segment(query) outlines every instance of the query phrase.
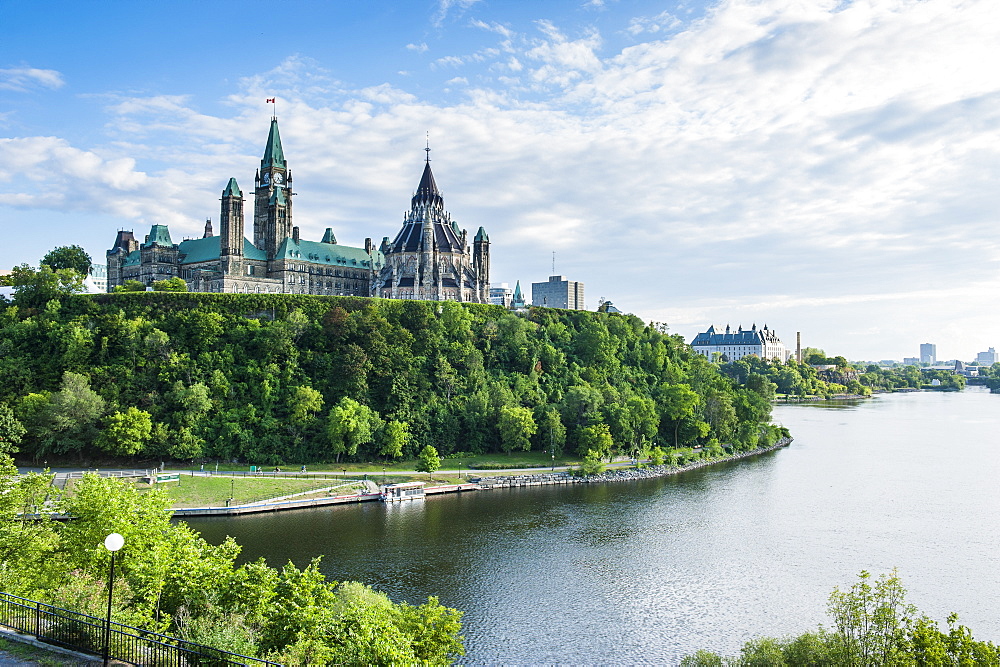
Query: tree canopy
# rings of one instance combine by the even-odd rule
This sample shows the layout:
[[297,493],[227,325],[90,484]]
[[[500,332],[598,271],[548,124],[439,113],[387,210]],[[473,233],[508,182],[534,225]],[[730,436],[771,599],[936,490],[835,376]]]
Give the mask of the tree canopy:
[[220,458],[267,464],[414,457],[430,444],[442,455],[535,449],[586,453],[594,446],[598,456],[641,455],[652,447],[681,448],[720,442],[738,452],[758,447],[767,428],[775,382],[764,367],[733,372],[694,353],[680,337],[630,315],[536,308],[516,315],[498,306],[321,296],[136,292],[84,296],[56,290],[21,300],[0,313],[0,398],[26,430],[18,446],[22,455],[34,457],[114,455],[152,460]]
[[48,267],[54,271],[62,269],[71,269],[84,276],[88,275],[92,264],[92,257],[79,245],[60,246],[50,251],[41,259],[40,264]]
[[100,617],[105,614],[108,555],[102,541],[111,531],[123,535],[125,544],[117,556],[112,616],[118,621],[248,656],[255,656],[286,664],[449,664],[464,652],[460,611],[441,606],[434,596],[421,604],[394,603],[385,595],[359,583],[330,581],[319,571],[317,559],[301,569],[290,563],[276,570],[262,560],[237,565],[240,547],[230,538],[217,546],[210,545],[184,523],[171,521],[167,495],[158,489],[140,493],[127,481],[88,474],[75,483],[74,492],[48,508],[75,518],[71,521],[21,521],[18,514],[39,512],[51,491],[51,476],[35,473],[20,477],[9,456],[0,454],[0,590]]

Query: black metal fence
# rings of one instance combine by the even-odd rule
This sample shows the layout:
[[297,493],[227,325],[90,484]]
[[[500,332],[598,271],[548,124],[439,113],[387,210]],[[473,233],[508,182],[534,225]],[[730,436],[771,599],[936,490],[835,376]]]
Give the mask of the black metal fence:
[[[116,662],[136,665],[228,667],[282,667],[276,663],[240,655],[156,633],[113,622],[110,627],[109,657]],[[23,634],[31,635],[46,643],[96,655],[103,655],[106,620],[0,592],[0,624]]]

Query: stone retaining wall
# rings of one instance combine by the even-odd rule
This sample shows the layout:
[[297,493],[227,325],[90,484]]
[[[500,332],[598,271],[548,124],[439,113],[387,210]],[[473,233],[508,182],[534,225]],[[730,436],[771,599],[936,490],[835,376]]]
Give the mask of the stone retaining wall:
[[469,481],[477,483],[482,490],[561,484],[594,483],[635,480],[660,477],[697,469],[719,463],[743,459],[772,451],[787,446],[792,442],[792,438],[783,438],[772,446],[713,460],[699,461],[683,466],[651,466],[644,468],[626,468],[611,470],[592,476],[574,476],[568,473],[549,473],[522,475],[508,475],[473,478]]

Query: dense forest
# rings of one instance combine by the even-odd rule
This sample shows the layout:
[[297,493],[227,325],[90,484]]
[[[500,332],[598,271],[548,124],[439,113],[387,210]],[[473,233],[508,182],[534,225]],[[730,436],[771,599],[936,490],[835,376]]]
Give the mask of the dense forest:
[[40,461],[114,456],[150,460],[236,459],[264,464],[411,457],[430,443],[443,455],[533,449],[603,457],[648,452],[652,447],[725,446],[740,452],[773,442],[779,431],[768,425],[775,384],[751,368],[746,373],[724,373],[660,325],[643,323],[636,316],[536,308],[521,314],[486,305],[338,297],[141,292],[94,295],[69,294],[44,269],[0,309],[0,447],[17,443],[21,456]]

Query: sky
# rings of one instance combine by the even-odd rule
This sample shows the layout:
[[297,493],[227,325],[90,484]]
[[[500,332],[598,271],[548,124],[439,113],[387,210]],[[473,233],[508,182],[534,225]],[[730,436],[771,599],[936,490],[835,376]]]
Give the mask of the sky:
[[538,2],[478,0],[323,2],[317,0],[102,3],[0,0],[0,269],[37,261],[53,246],[79,244],[101,262],[120,228],[142,237],[152,224],[168,224],[174,241],[201,235],[206,217],[218,224],[220,195],[231,176],[247,191],[262,156],[274,99],[286,158],[296,180],[295,219],[303,238],[318,240],[329,226],[343,245],[396,236],[421,173],[426,141],[446,207],[463,229],[485,227],[491,239],[491,281],[530,286],[554,273],[585,283],[586,306],[593,311],[602,299],[690,339],[711,324],[773,328],[790,348],[801,331],[803,344],[857,361],[917,357],[920,342],[937,343],[938,359],[968,359],[1000,342],[1000,4],[994,0],[547,0]]

